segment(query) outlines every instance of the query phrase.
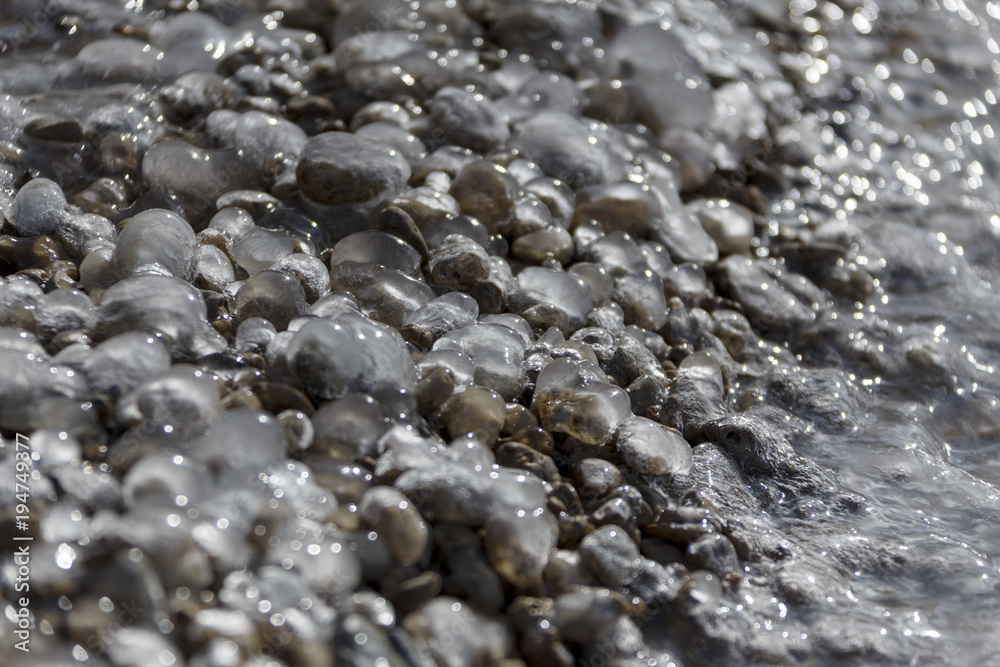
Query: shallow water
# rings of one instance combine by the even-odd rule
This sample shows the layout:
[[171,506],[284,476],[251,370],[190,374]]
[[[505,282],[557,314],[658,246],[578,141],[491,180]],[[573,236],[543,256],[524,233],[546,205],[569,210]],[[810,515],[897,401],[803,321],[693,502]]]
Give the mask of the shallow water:
[[[349,3],[336,21],[305,2],[189,3],[190,13],[220,20],[184,25],[181,3],[67,1],[37,4],[25,0],[0,7],[0,118],[5,166],[0,175],[5,207],[30,176],[50,177],[74,195],[96,179],[95,164],[120,176],[128,206],[145,188],[174,192],[197,230],[192,204],[237,189],[266,189],[296,212],[273,250],[291,256],[293,241],[325,247],[362,228],[370,213],[333,212],[281,188],[282,170],[300,159],[279,150],[293,141],[280,134],[269,154],[248,159],[224,140],[225,130],[177,116],[157,95],[187,72],[213,70],[260,92],[239,109],[288,110],[272,93],[309,91],[355,112],[363,100],[418,98],[452,80],[488,94],[513,128],[509,138],[545,172],[579,189],[615,179],[649,187],[665,169],[679,185],[659,197],[668,201],[714,196],[759,209],[752,250],[779,284],[808,304],[793,282],[800,272],[819,285],[821,297],[799,327],[791,309],[750,318],[764,338],[731,368],[725,404],[732,412],[759,412],[801,455],[828,470],[834,482],[805,490],[793,480],[747,472],[748,487],[763,509],[757,528],[785,544],[786,556],[742,560],[744,583],[721,592],[706,584],[701,612],[636,614],[646,643],[623,664],[801,664],[1000,665],[1000,291],[1000,113],[1000,3],[926,0],[574,2],[534,4],[542,18],[518,15],[522,2]],[[234,169],[223,183],[166,164],[163,186],[143,183],[138,161],[164,129],[205,149],[194,161],[210,174]],[[441,121],[446,133],[383,133],[419,154],[452,142],[489,149],[508,140],[485,110],[471,137]],[[640,105],[615,126],[612,115],[558,135],[582,104],[576,94],[611,83],[603,100],[612,108],[621,85],[633,91]],[[21,140],[24,114],[79,118],[86,132],[70,141]],[[476,211],[494,242],[551,224],[527,215],[515,218],[487,202]],[[670,253],[697,285],[703,264],[719,286],[713,258],[689,259],[705,250],[690,236]],[[663,308],[649,316],[641,282],[619,299],[637,323],[663,332]],[[508,348],[475,376],[514,383],[507,400],[521,396],[525,371],[511,373]],[[430,289],[413,285],[401,272],[385,290],[419,307],[430,301]],[[401,326],[405,319],[356,289],[364,314]],[[111,34],[129,35],[129,62],[95,50]],[[517,84],[553,69],[587,86],[557,88],[558,77],[522,88]],[[582,135],[593,151],[575,162],[557,151]],[[601,36],[604,26],[647,25],[647,33]],[[457,333],[432,349],[461,349],[483,367]],[[583,647],[573,657],[596,666],[608,655]],[[306,309],[278,316],[274,310],[248,313],[287,324]],[[428,206],[421,230],[448,217]],[[465,14],[494,25],[484,40]],[[386,388],[355,378],[355,390],[376,394]],[[196,119],[222,104],[210,99],[190,115]],[[589,311],[584,299],[572,316],[577,329]],[[319,113],[306,129],[310,137],[326,128]],[[665,149],[671,160],[656,165],[651,146]],[[485,252],[471,284],[489,272]],[[494,175],[494,203],[508,184]],[[497,65],[489,77],[469,62]],[[322,40],[333,40],[333,56],[323,56]],[[401,384],[400,374],[385,373],[385,384]],[[190,343],[214,352],[214,339]],[[340,285],[363,284],[344,272]],[[399,266],[417,261],[409,247]],[[574,221],[574,242],[586,235]],[[631,261],[624,249],[613,261]]]

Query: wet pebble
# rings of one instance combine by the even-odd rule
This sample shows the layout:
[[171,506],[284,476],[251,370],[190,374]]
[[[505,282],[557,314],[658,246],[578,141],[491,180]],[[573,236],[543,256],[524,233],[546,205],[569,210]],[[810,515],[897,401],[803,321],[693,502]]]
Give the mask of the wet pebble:
[[489,98],[480,93],[445,86],[436,92],[431,107],[431,118],[447,139],[457,145],[466,147],[484,153],[497,146],[504,144],[510,136],[510,132],[501,112]]
[[313,137],[303,148],[297,168],[298,182],[304,194],[315,201],[328,205],[360,204],[399,190],[410,177],[410,166],[398,152],[384,143],[341,132],[326,132]]
[[174,276],[184,280],[190,280],[195,266],[197,243],[194,233],[187,222],[172,212],[160,209],[152,209],[138,214],[129,220],[118,236],[112,261],[120,277],[143,273],[155,273]]
[[235,321],[240,323],[247,319],[257,317],[268,320],[280,331],[286,329],[292,320],[305,312],[308,306],[306,295],[301,283],[296,279],[276,270],[266,270],[255,273],[243,283],[236,295],[235,308]]
[[664,427],[643,417],[632,416],[621,424],[615,434],[616,447],[620,457],[632,470],[647,476],[677,475],[686,473],[691,467],[691,448],[678,431]]
[[350,393],[370,391],[379,387],[401,387],[412,391],[416,382],[414,365],[399,334],[393,329],[358,315],[344,314],[334,320],[317,319],[306,324],[293,335],[284,354],[289,368],[311,395],[328,400]]

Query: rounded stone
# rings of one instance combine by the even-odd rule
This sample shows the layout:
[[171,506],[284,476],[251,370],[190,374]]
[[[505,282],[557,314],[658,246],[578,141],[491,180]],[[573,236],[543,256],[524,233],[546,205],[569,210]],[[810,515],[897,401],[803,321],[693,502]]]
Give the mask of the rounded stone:
[[383,143],[342,132],[326,132],[313,137],[303,148],[296,172],[299,184],[304,194],[314,201],[330,205],[347,205],[360,204],[403,188],[410,176],[410,166],[397,150]]

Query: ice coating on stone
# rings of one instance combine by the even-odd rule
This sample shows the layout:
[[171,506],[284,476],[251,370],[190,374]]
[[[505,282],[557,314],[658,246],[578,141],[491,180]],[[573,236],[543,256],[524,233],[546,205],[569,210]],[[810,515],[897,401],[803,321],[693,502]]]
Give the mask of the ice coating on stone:
[[481,246],[485,247],[489,242],[489,233],[485,226],[476,218],[466,215],[463,215],[429,224],[422,232],[423,236],[429,247],[433,249],[440,245],[449,236],[455,234],[467,237]]
[[[306,583],[315,591],[334,598],[347,594],[356,588],[361,578],[361,567],[357,557],[348,547],[340,535],[317,522],[300,520],[278,533],[278,545],[268,550],[266,561],[279,567],[290,561],[302,575]],[[293,609],[300,597],[291,597],[289,607]],[[306,548],[296,548],[296,541]]]
[[434,291],[425,283],[394,270],[382,270],[361,286],[356,293],[361,311],[370,317],[398,329],[409,315],[425,305],[435,297]]
[[196,253],[193,273],[195,278],[195,284],[220,292],[224,291],[235,279],[235,272],[232,263],[227,255],[217,247],[209,245],[199,245]]
[[620,180],[623,169],[622,161],[609,151],[604,141],[598,139],[588,126],[575,117],[565,112],[548,111],[537,114],[519,125],[511,137],[510,145],[535,162],[550,176],[565,181],[575,187],[581,187]]
[[141,503],[158,504],[174,507],[182,507],[188,504],[196,505],[209,495],[211,487],[211,479],[205,466],[190,458],[177,453],[159,452],[142,459],[126,473],[122,487],[123,498],[127,507],[131,508]]
[[133,82],[138,83],[147,80],[158,80],[161,75],[161,64],[163,52],[139,40],[119,37],[112,37],[91,42],[85,45],[72,60],[66,63],[59,74],[60,82],[65,85],[76,87],[92,82],[109,83]]
[[328,400],[355,392],[367,393],[381,387],[399,387],[412,391],[416,381],[415,367],[398,332],[387,326],[361,316],[347,313],[337,317],[335,321],[321,320],[310,322],[295,333],[285,351],[288,367],[310,394]]
[[438,339],[433,346],[433,351],[450,350],[461,352],[469,358],[475,367],[474,377],[475,383],[492,389],[507,400],[511,400],[520,394],[524,386],[525,372],[523,361],[526,343],[517,333],[507,327],[491,324],[474,324],[451,332]]
[[91,213],[87,213],[79,215],[67,215],[60,226],[54,231],[55,236],[72,255],[83,256],[94,250],[114,243],[116,232],[114,224],[104,216]]
[[421,457],[410,456],[406,470],[394,480],[393,486],[411,498],[423,515],[431,521],[448,521],[472,527],[483,527],[486,534],[487,556],[502,577],[515,585],[526,586],[538,582],[558,539],[558,527],[554,517],[547,507],[545,488],[537,477],[520,471],[496,467],[488,468],[448,460],[429,450]]
[[15,195],[10,213],[10,219],[16,229],[24,236],[35,236],[41,234],[55,234],[68,217],[66,198],[61,188],[54,182],[45,178],[36,178],[25,184]]
[[629,467],[643,475],[658,476],[670,474],[684,474],[690,469],[692,461],[691,447],[679,432],[642,417],[632,416],[620,424],[615,434],[615,442],[619,456]]
[[297,169],[297,178],[304,194],[315,201],[329,205],[350,204],[360,204],[387,194],[392,194],[403,186],[410,177],[410,166],[396,150],[383,143],[342,132],[325,132],[311,138],[302,150]]
[[35,307],[34,317],[38,336],[45,341],[51,340],[60,332],[80,332],[89,334],[96,322],[96,312],[93,304],[88,296],[82,292],[68,287],[53,290],[40,299]]
[[473,298],[460,292],[451,292],[436,298],[413,312],[404,319],[403,323],[404,327],[410,326],[427,331],[433,340],[450,331],[474,324],[479,315],[478,305]]
[[3,415],[6,419],[27,403],[49,397],[60,396],[70,398],[82,397],[87,387],[85,378],[68,367],[50,364],[46,359],[14,350],[0,350],[0,364],[5,369],[0,384],[0,403]]
[[602,639],[611,632],[615,623],[625,612],[625,602],[620,596],[614,595],[609,589],[586,586],[579,586],[558,596],[555,602],[555,623],[564,637],[573,641],[588,643]]
[[593,299],[589,284],[582,279],[572,274],[536,267],[527,267],[517,277],[517,289],[512,296],[510,301],[512,309],[521,313],[533,307],[544,304],[558,311],[563,316],[557,326],[564,334],[568,335],[585,324],[587,314],[593,307]]
[[170,426],[175,430],[186,433],[200,433],[222,413],[220,382],[208,373],[194,367],[176,366],[165,373],[148,380],[117,404],[118,414],[125,419],[142,419],[159,426]]
[[512,255],[529,263],[540,264],[551,258],[561,264],[566,264],[573,258],[574,246],[571,234],[561,227],[553,225],[524,235],[517,238],[512,245],[511,250]]
[[414,163],[426,156],[427,149],[423,142],[413,134],[402,127],[391,123],[373,122],[363,126],[355,132],[355,135],[383,143],[392,147],[409,163]]
[[433,349],[422,356],[417,365],[418,372],[422,377],[428,375],[434,368],[446,368],[455,379],[456,386],[468,386],[474,384],[475,367],[469,357],[457,349]]
[[312,255],[304,253],[296,253],[284,257],[273,264],[270,268],[283,273],[298,280],[304,290],[307,301],[311,303],[330,292],[330,279],[329,270],[321,259]]
[[485,249],[468,237],[461,235],[449,235],[434,249],[428,263],[431,279],[435,283],[463,291],[470,291],[490,270],[490,259]]
[[[295,236],[288,232],[257,227],[253,227],[237,238],[232,247],[232,257],[238,264],[251,273],[266,269],[284,257],[292,254],[296,251],[297,243]],[[227,211],[223,211],[216,215],[217,219]]]
[[397,237],[384,232],[369,230],[349,235],[336,244],[330,254],[329,262],[332,267],[349,262],[364,264],[382,264],[388,268],[397,270],[409,276],[417,278],[421,276],[421,258],[417,250]]
[[[460,215],[461,211],[458,203],[451,195],[447,194],[448,186],[440,190],[429,185],[425,185],[408,191],[393,199],[393,205],[401,209],[411,216],[418,230],[427,230],[437,223],[452,219]],[[409,238],[403,237],[406,241],[411,242]]]
[[528,587],[538,582],[558,541],[559,533],[555,517],[543,505],[527,510],[516,506],[495,511],[488,519],[484,528],[484,548],[488,560],[501,578],[517,586]]
[[484,387],[474,386],[467,388],[448,399],[440,409],[440,416],[446,427],[448,436],[454,439],[466,435],[474,436],[489,446],[494,446],[505,419],[505,401],[493,391]]
[[156,144],[147,151],[142,161],[142,172],[145,185],[151,190],[168,192],[176,195],[200,210],[211,211],[216,200],[225,192],[231,189],[256,189],[258,184],[257,176],[244,166],[238,153],[233,149],[202,149],[180,140],[171,139]]
[[158,376],[170,367],[170,354],[166,343],[157,336],[147,333],[133,331],[120,334],[109,338],[93,348],[92,352],[84,358],[79,367],[95,393],[116,396],[126,393],[148,378]]
[[188,454],[193,458],[210,466],[223,467],[228,470],[239,471],[253,471],[254,475],[274,461],[281,459],[285,453],[285,433],[272,416],[260,411],[248,409],[237,409],[225,413],[200,440],[190,444]]
[[[440,666],[447,667],[460,667],[479,664],[499,664],[513,651],[513,639],[507,629],[496,621],[481,615],[460,600],[442,596],[427,603],[403,619],[403,627],[421,643]],[[462,628],[461,632],[454,632],[455,628]]]
[[233,206],[224,208],[214,215],[209,223],[208,228],[222,231],[228,234],[231,239],[238,239],[255,227],[254,219],[245,209]]
[[338,502],[336,496],[330,491],[317,484],[315,476],[305,463],[294,461],[275,461],[267,468],[263,476],[263,481],[275,498],[280,498],[296,516],[315,521],[327,521],[338,511]]
[[639,246],[631,235],[625,232],[619,231],[603,236],[586,246],[584,255],[588,262],[597,264],[605,269],[613,277],[624,275],[637,275],[646,271],[649,266]]
[[175,278],[164,276],[134,276],[120,281],[107,290],[98,311],[97,335],[104,339],[122,333],[139,330],[163,335],[170,343],[175,356],[193,355],[198,356],[220,351],[225,348],[225,341],[207,324],[205,304],[197,290],[187,283]]
[[754,328],[764,335],[776,336],[786,336],[795,332],[802,332],[814,321],[816,316],[812,308],[797,295],[788,290],[765,271],[760,262],[737,255],[731,255],[718,263],[715,269],[715,276],[720,293],[739,302]]
[[479,220],[490,233],[506,233],[513,217],[513,206],[516,200],[518,182],[502,166],[483,161],[474,161],[461,169],[455,177],[448,192],[457,201],[463,213]]
[[125,277],[138,273],[147,273],[151,270],[161,272],[186,280],[192,277],[197,247],[197,241],[190,225],[174,212],[161,209],[150,209],[132,217],[118,236],[112,260],[119,275]]
[[665,28],[658,23],[648,23],[619,33],[608,52],[623,73],[629,74],[635,86],[639,108],[639,119],[659,132],[677,128],[693,128],[703,125],[711,116],[714,110],[712,94],[705,74],[697,63],[685,55],[686,49],[675,29]]
[[631,415],[631,404],[625,392],[609,383],[604,372],[589,361],[576,361],[566,358],[560,358],[549,363],[538,376],[531,408],[545,428],[570,435],[587,444],[601,444],[607,441],[620,423]]
[[308,139],[306,133],[297,125],[288,120],[258,111],[249,111],[241,114],[234,130],[233,138],[235,143],[233,147],[239,149],[249,164],[267,168],[272,164],[275,169],[289,165],[294,166]]
[[718,260],[719,250],[714,240],[708,234],[697,218],[686,209],[675,212],[667,213],[650,232],[650,237],[667,248],[673,261],[677,263],[690,262],[700,264],[709,264]]

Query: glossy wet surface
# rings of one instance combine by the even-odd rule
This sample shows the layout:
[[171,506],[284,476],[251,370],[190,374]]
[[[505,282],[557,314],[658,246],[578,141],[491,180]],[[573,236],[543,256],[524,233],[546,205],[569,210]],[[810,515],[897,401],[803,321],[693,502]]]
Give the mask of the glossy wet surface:
[[[1000,3],[951,1],[377,2],[14,2],[0,8],[0,197],[4,209],[0,428],[30,434],[35,457],[32,516],[36,548],[33,653],[22,664],[371,665],[617,664],[1000,665],[1000,462],[1000,208],[997,149]],[[1,507],[5,545],[16,532],[13,496]],[[0,589],[12,611],[14,572],[5,561]],[[5,627],[0,644],[9,655],[16,639]],[[0,461],[13,479],[11,447]]]

